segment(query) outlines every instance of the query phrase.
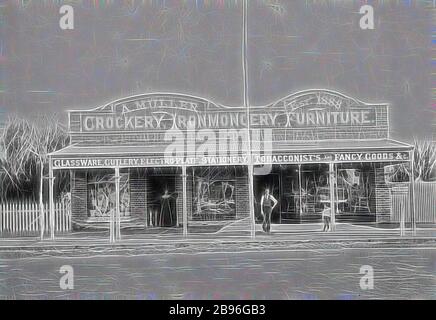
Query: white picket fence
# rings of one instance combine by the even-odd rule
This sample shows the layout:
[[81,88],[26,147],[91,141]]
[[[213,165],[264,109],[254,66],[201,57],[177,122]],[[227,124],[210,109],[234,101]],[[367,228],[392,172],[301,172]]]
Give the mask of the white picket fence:
[[[38,235],[40,234],[40,208],[38,203],[27,201],[20,202],[4,203],[0,204],[0,236]],[[70,205],[64,202],[55,203],[55,233],[65,233],[71,231],[72,226]],[[45,233],[50,233],[50,215],[49,206],[46,202],[44,205],[44,229]]]

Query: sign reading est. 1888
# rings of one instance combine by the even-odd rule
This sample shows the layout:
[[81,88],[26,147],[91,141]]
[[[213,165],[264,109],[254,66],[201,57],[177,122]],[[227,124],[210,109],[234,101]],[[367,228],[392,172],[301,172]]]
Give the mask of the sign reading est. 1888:
[[[182,129],[218,129],[243,128],[247,127],[247,113],[245,109],[240,107],[227,107],[215,104],[207,100],[190,96],[170,94],[148,94],[121,100],[97,109],[86,111],[70,111],[70,127],[73,132],[95,133],[114,132],[146,132],[156,130],[167,130],[173,128]],[[364,127],[377,125],[377,110],[372,106],[336,93],[318,90],[290,96],[266,107],[251,107],[250,124],[252,128],[309,128],[332,127]]]

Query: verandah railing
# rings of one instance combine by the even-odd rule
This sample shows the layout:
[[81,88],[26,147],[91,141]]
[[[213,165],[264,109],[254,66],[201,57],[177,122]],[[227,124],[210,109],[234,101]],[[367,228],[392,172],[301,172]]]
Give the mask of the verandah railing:
[[[41,230],[40,211],[40,207],[38,203],[27,201],[19,201],[21,202],[1,203],[0,206],[0,236],[39,235]],[[71,231],[72,226],[70,205],[65,202],[59,202],[54,204],[55,228],[55,233],[65,233]],[[50,233],[50,213],[49,206],[46,202],[44,205],[44,229],[45,233]]]

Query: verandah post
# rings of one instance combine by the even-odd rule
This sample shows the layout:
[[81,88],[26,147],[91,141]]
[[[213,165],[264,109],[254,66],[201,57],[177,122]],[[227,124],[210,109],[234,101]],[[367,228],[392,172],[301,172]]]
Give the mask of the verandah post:
[[50,236],[51,240],[55,240],[55,218],[54,197],[54,177],[52,163],[51,158],[49,158],[49,196],[50,224]]
[[411,174],[409,175],[410,183],[410,194],[409,192],[410,198],[411,222],[411,227],[412,235],[416,235],[416,220],[415,199],[415,181],[414,172],[415,168],[414,167],[415,155],[414,148],[409,154],[410,163],[411,169]]
[[336,209],[335,188],[335,167],[333,162],[329,162],[329,177],[330,181],[329,185],[330,189],[330,198],[331,218],[331,231],[335,231],[335,221]]
[[299,192],[299,211],[300,217],[301,217],[303,213],[302,210],[302,183],[301,164],[298,164],[298,170]]
[[406,209],[407,197],[403,202],[403,198],[401,195],[400,210],[400,236],[405,236],[405,218],[407,207]]
[[0,203],[0,235],[3,231],[3,217],[4,207],[3,203]]
[[[110,211],[109,229],[109,237],[110,243],[114,243],[115,241],[115,226],[114,228],[115,222],[115,215],[114,210],[116,210],[115,208],[111,208]],[[116,174],[116,168],[115,170],[115,176]]]
[[120,179],[121,179],[120,175],[120,171],[119,167],[115,167],[115,193],[116,193],[115,197],[116,201],[115,206],[115,240],[121,240],[121,234],[120,230],[121,228],[120,223],[121,225],[120,214]]
[[[252,159],[249,160],[248,169],[249,189],[249,204],[250,224],[250,235],[252,239],[254,239],[256,234],[256,223],[255,219],[254,200],[254,167],[252,163]],[[250,152],[250,156],[251,158],[251,154]]]
[[183,237],[187,237],[188,233],[188,221],[187,202],[187,170],[186,166],[182,166],[182,184],[183,204],[182,212],[183,218]]

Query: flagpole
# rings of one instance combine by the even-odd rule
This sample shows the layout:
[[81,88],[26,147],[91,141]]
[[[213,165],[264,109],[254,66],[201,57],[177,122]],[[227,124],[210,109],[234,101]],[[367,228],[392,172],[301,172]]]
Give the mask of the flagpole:
[[248,58],[247,54],[248,44],[248,0],[243,0],[242,16],[243,20],[242,54],[243,83],[244,107],[246,111],[247,121],[247,136],[248,142],[247,144],[248,164],[249,203],[250,227],[250,232],[251,238],[255,238],[255,223],[254,200],[254,169],[252,161],[252,155],[250,117],[250,106],[248,90]]

